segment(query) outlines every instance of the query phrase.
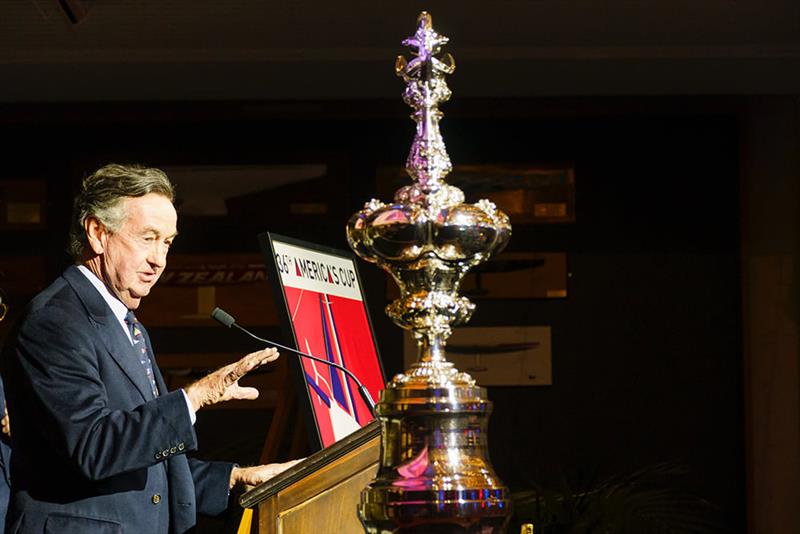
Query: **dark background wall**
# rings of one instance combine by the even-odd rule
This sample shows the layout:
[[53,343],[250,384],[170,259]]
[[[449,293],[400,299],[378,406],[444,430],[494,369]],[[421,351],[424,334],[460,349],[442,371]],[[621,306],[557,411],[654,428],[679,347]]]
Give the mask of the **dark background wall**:
[[[471,325],[548,325],[552,327],[553,385],[546,387],[495,387],[488,392],[496,407],[490,426],[491,456],[500,477],[515,489],[624,474],[656,463],[674,461],[687,468],[687,487],[719,508],[714,516],[733,531],[743,531],[745,486],[739,214],[740,100],[709,98],[652,98],[636,99],[469,101],[444,107],[443,133],[454,163],[574,163],[576,179],[576,223],[549,225],[515,225],[509,251],[567,252],[569,274],[567,299],[480,301]],[[3,255],[44,255],[50,279],[69,261],[62,252],[71,197],[81,175],[108,161],[136,161],[158,166],[284,163],[325,160],[332,162],[329,180],[341,192],[345,217],[375,194],[375,172],[378,165],[402,165],[414,131],[401,103],[369,101],[341,103],[275,104],[251,107],[234,104],[97,104],[8,106],[0,127],[6,145],[1,179],[45,179],[48,187],[48,231],[2,234]],[[345,249],[344,220],[338,213],[323,224],[282,226],[267,215],[274,207],[265,198],[263,220],[254,217],[236,225],[183,221],[173,253],[258,252],[256,233],[269,230]],[[385,277],[373,266],[360,262],[388,377],[402,370],[401,334],[383,315]],[[247,350],[250,346],[213,328],[150,328],[157,349],[166,352]],[[258,428],[258,422],[243,416],[242,425]],[[263,438],[263,428],[252,431],[254,443]],[[269,336],[280,336],[277,327],[263,330]],[[209,444],[211,456],[225,456]],[[199,427],[210,436],[222,431]]]
[[[0,189],[13,180],[44,181],[47,188],[47,228],[22,231],[0,230],[0,264],[24,266],[0,280],[15,311],[44,281],[56,276],[67,260],[62,251],[71,197],[82,175],[108,161],[137,161],[154,165],[253,164],[326,162],[328,179],[303,192],[310,198],[335,198],[341,209],[325,221],[281,223],[282,204],[267,196],[244,207],[237,219],[204,220],[183,216],[176,254],[257,252],[254,235],[266,228],[343,248],[342,224],[374,192],[377,165],[402,165],[413,131],[391,66],[421,9],[430,10],[458,65],[442,127],[453,162],[573,163],[576,171],[576,223],[561,225],[515,225],[512,251],[566,251],[570,275],[566,300],[480,301],[472,324],[541,324],[553,327],[553,387],[491,389],[496,406],[490,433],[493,460],[502,478],[518,488],[536,480],[552,488],[563,476],[589,480],[674,458],[689,467],[688,485],[717,505],[726,525],[755,534],[800,532],[800,311],[800,106],[800,4],[792,0],[749,2],[651,0],[644,2],[541,1],[487,3],[474,0],[383,2],[140,0],[136,2],[5,0],[0,8]],[[160,352],[248,350],[251,346],[211,328],[151,327]],[[362,268],[388,373],[400,370],[400,334],[382,315],[385,279],[374,267]],[[220,440],[210,411],[197,426],[212,454],[233,454],[230,440]],[[253,430],[249,443],[254,455],[270,413],[239,413],[235,424]],[[278,328],[265,327],[263,334],[280,335]],[[1,322],[0,340],[10,323]]]

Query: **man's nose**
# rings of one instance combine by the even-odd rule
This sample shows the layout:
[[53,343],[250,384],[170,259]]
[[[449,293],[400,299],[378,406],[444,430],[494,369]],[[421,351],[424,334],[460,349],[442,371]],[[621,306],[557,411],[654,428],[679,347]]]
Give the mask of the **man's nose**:
[[157,267],[161,268],[165,267],[166,263],[167,256],[168,250],[168,246],[162,243],[156,243],[151,251],[148,259],[151,264]]

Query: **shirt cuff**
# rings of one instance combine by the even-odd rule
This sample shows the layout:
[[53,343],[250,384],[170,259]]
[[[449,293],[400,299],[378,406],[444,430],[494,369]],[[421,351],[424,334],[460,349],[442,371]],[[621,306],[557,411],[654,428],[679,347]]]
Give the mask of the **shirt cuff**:
[[188,397],[185,391],[181,388],[180,390],[183,395],[185,401],[192,425],[194,425],[196,421],[196,414]]

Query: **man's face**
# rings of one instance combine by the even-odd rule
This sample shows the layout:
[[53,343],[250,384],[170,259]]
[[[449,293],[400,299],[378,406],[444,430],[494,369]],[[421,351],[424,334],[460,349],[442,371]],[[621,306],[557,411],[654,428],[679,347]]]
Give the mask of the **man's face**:
[[101,277],[112,292],[131,310],[138,308],[141,298],[147,295],[164,270],[168,251],[177,233],[177,214],[169,199],[159,194],[150,194],[140,197],[134,197],[125,199],[126,218],[118,232],[111,233],[104,229],[100,232],[98,240],[101,250],[92,245],[98,255],[95,259],[99,268]]

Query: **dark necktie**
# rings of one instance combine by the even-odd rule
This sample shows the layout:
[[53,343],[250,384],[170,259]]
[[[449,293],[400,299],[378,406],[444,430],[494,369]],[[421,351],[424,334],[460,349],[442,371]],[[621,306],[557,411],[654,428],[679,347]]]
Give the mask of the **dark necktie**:
[[148,350],[146,344],[142,331],[142,327],[131,310],[129,310],[125,317],[125,321],[128,326],[136,353],[145,371],[151,386],[152,391],[155,397],[159,396],[155,380],[151,361],[148,354]]

